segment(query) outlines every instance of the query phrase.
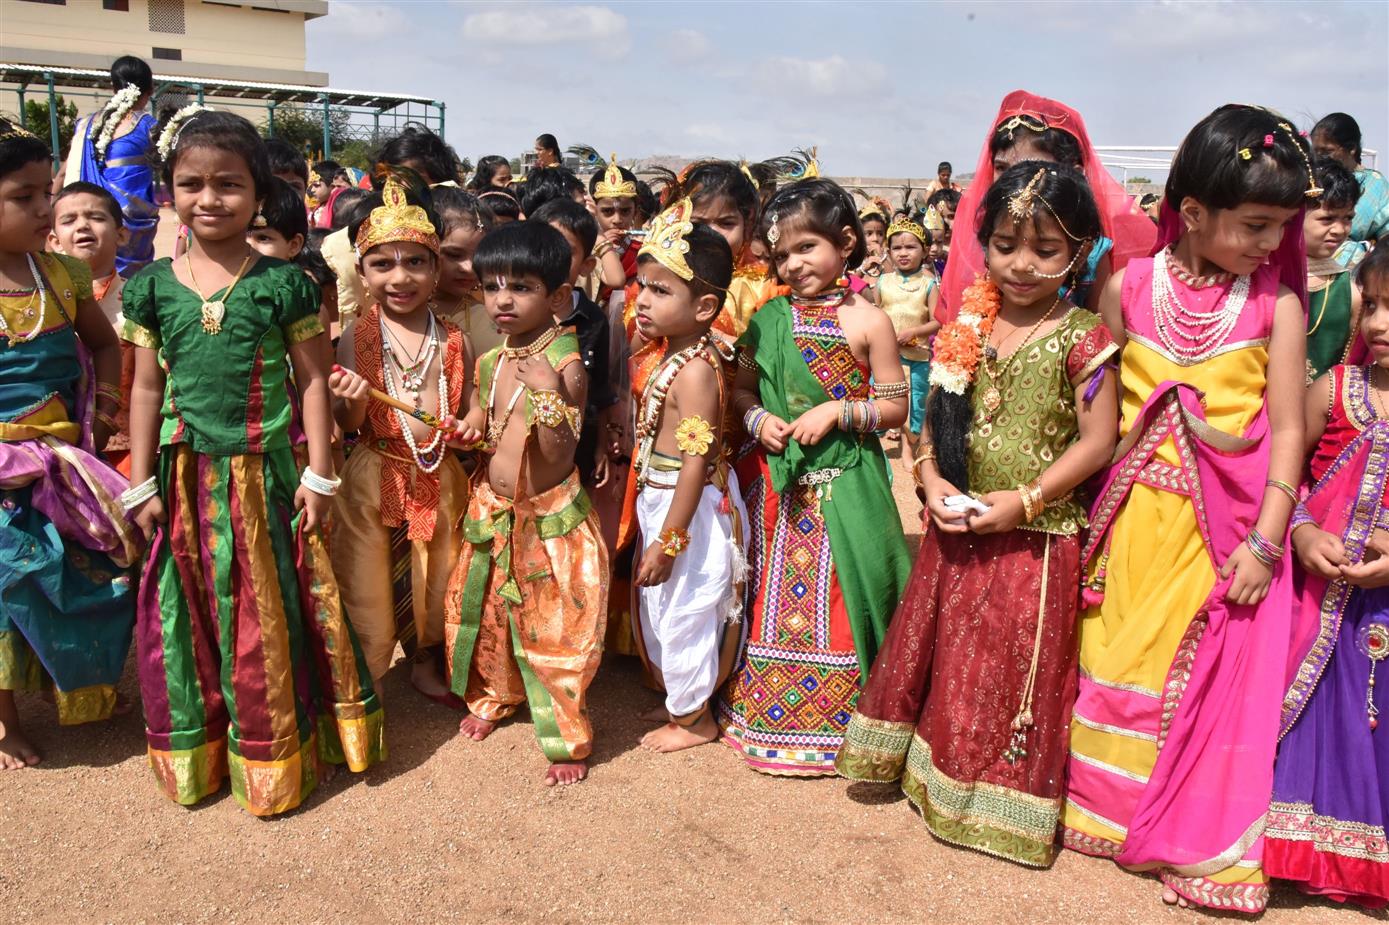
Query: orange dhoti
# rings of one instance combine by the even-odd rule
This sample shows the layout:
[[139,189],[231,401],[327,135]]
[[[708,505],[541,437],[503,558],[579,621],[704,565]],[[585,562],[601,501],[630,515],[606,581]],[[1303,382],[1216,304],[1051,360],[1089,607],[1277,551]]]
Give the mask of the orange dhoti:
[[484,480],[475,487],[463,528],[465,546],[450,581],[445,608],[445,638],[451,688],[480,719],[495,722],[510,716],[521,702],[527,701],[543,752],[550,761],[580,761],[591,753],[592,731],[586,708],[586,692],[600,663],[607,616],[608,559],[598,520],[575,472],[558,485],[540,495],[509,500],[496,495]]

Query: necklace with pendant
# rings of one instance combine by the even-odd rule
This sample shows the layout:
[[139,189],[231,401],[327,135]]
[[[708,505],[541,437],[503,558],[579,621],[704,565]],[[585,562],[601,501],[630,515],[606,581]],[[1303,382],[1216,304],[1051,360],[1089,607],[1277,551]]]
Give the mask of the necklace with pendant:
[[220,333],[226,313],[226,303],[248,266],[256,255],[254,251],[247,254],[237,272],[219,299],[213,300],[203,294],[194,274],[190,250],[185,255],[185,265],[193,290],[201,301],[200,312],[203,331],[210,335],[216,335]]
[[[989,382],[981,397],[981,402],[986,413],[985,420],[990,422],[994,413],[1001,407],[1003,399],[998,383],[1002,370],[994,365],[999,357],[999,349],[1013,336],[1011,334],[1001,340],[999,346],[987,345],[982,353],[982,365],[988,376]],[[1062,300],[1059,293],[1051,306],[1026,332],[1018,348],[1002,360],[1004,365],[1030,342],[1037,329],[1050,318]]]

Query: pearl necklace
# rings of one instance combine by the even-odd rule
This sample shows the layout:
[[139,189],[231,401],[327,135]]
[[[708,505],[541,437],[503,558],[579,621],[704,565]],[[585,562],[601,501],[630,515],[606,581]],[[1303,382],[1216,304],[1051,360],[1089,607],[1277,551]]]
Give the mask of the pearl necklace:
[[[46,317],[46,288],[40,275],[32,255],[25,253],[26,261],[34,282],[39,305],[38,317],[34,326],[28,334],[16,336],[10,329],[2,311],[0,313],[0,333],[13,343],[16,341],[24,343],[32,341],[44,328]],[[26,312],[26,317],[33,317],[33,310],[31,306]],[[33,296],[28,303],[32,306]]]
[[558,325],[552,325],[531,343],[519,348],[510,346],[509,336],[503,344],[503,356],[512,359],[524,359],[541,353],[549,347],[557,337],[560,331]]
[[418,352],[408,365],[402,363],[391,343],[393,340],[404,353],[404,346],[390,331],[384,322],[384,314],[378,318],[383,334],[382,343],[384,356],[389,358],[399,374],[403,388],[415,393],[417,397],[416,405],[418,408],[418,395],[423,386],[425,373],[438,348],[434,316],[432,312],[428,315],[428,324],[424,339]]
[[[1155,255],[1153,263],[1152,299],[1155,327],[1159,338],[1170,354],[1189,365],[1209,359],[1219,350],[1237,323],[1250,291],[1250,277],[1246,275],[1235,279],[1221,306],[1207,312],[1193,311],[1181,301],[1173,288],[1168,266],[1168,253],[1164,250]],[[1187,343],[1178,343],[1179,337]]]
[[[439,468],[445,455],[442,451],[443,431],[435,430],[429,443],[422,449],[416,444],[410,425],[410,418],[398,408],[392,408],[406,443],[417,466],[427,474],[431,474]],[[442,419],[447,413],[445,408],[448,392],[448,383],[441,354],[438,369],[438,402],[437,417]],[[397,401],[402,399],[386,359],[390,352],[386,349],[383,353],[382,372],[388,394]],[[428,338],[430,342],[429,353],[436,353],[437,343],[431,318]],[[419,407],[418,391],[415,404]]]

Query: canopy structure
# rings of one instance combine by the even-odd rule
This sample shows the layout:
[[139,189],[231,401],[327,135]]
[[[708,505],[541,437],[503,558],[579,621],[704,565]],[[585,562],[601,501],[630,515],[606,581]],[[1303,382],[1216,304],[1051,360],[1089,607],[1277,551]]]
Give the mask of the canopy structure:
[[[1130,171],[1167,173],[1177,150],[1176,146],[1140,146],[1126,145],[1098,146],[1094,148],[1100,156],[1102,163],[1108,168],[1122,172],[1122,181],[1128,183]],[[1366,166],[1373,168],[1377,165],[1377,151],[1365,148],[1362,152],[1362,163]]]
[[[152,106],[157,112],[161,97],[176,96],[201,103],[215,97],[217,108],[256,110],[256,115],[243,113],[255,123],[263,110],[266,135],[274,137],[276,109],[287,104],[321,113],[322,147],[318,154],[325,158],[332,156],[334,139],[350,138],[375,141],[383,131],[392,132],[407,122],[421,123],[442,136],[445,126],[445,102],[400,94],[156,74]],[[60,89],[65,98],[90,96],[95,100],[105,100],[110,94],[110,75],[107,71],[0,62],[0,90],[12,90],[18,96],[18,110],[22,114],[28,94],[45,94],[49,105],[50,130],[55,165],[61,158],[56,100]]]

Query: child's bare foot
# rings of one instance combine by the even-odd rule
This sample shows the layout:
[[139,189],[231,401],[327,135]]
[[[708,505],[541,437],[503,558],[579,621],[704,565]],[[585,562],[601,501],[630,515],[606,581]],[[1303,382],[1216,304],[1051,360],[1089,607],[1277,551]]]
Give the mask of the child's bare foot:
[[664,723],[669,720],[669,715],[664,706],[658,706],[650,710],[639,713],[639,719],[646,722]]
[[460,734],[476,741],[483,741],[496,727],[496,723],[485,720],[473,714],[469,714],[460,721],[459,730]]
[[586,778],[588,769],[585,761],[578,761],[574,762],[553,762],[547,772],[545,780],[546,786],[569,785],[577,783]]
[[413,687],[427,698],[437,701],[441,701],[451,693],[448,687],[444,682],[433,659],[412,662],[410,681]]
[[37,765],[41,759],[40,754],[24,734],[19,718],[13,692],[6,690],[0,692],[0,770],[17,770]]
[[112,711],[112,717],[124,716],[130,714],[134,707],[133,703],[121,693],[117,692],[115,699],[115,704]]
[[1176,905],[1182,908],[1189,908],[1189,902],[1183,897],[1170,887],[1165,887],[1161,898],[1166,905]]
[[687,727],[670,722],[646,734],[641,741],[642,747],[656,752],[667,753],[681,750],[712,742],[717,738],[718,730],[711,714],[706,711],[705,715],[695,723]]

